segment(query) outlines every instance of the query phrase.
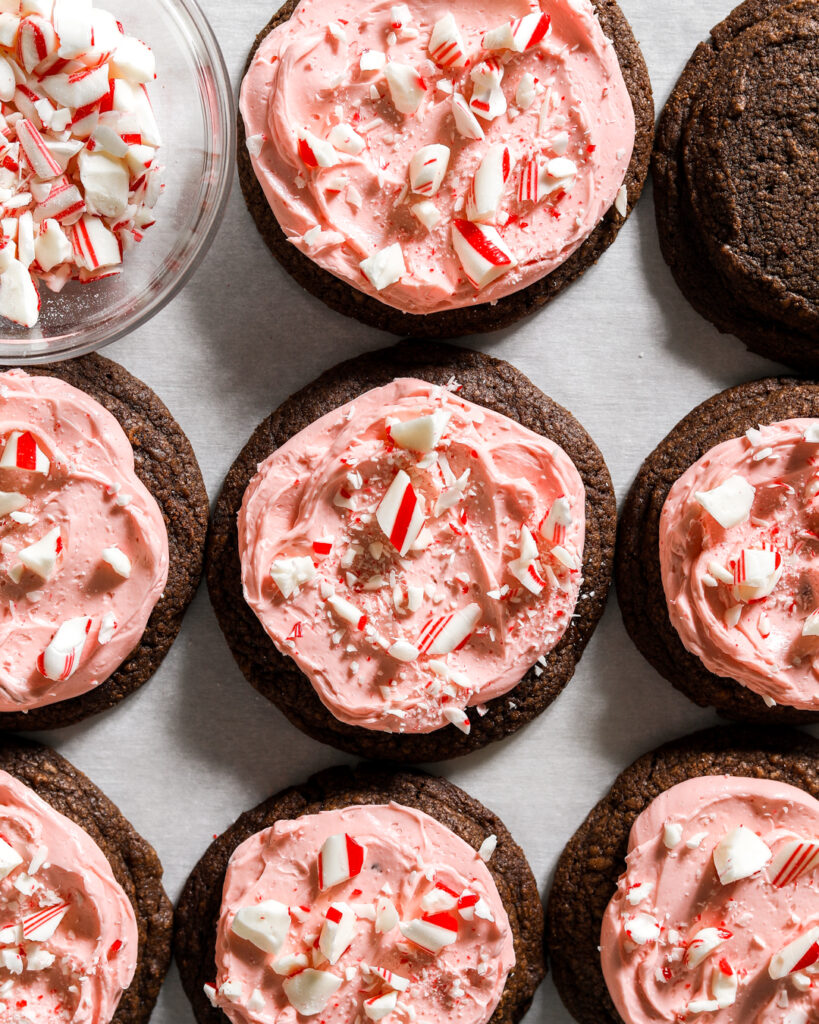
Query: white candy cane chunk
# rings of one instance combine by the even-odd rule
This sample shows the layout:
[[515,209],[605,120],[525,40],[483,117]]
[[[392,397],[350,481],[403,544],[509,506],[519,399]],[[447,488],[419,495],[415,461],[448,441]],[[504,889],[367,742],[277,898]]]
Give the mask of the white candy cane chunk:
[[797,840],[786,841],[777,851],[769,867],[768,874],[772,884],[777,888],[781,888],[786,885],[795,883],[799,878],[814,871],[819,865],[819,839],[807,840]]
[[129,579],[132,569],[132,565],[131,561],[125,553],[115,546],[104,548],[101,555],[103,561],[112,568],[115,573],[124,579]]
[[324,891],[350,879],[361,872],[366,852],[365,848],[350,836],[346,834],[337,834],[327,838],[322,846],[318,859],[318,879],[320,891]]
[[58,42],[56,33],[51,22],[38,15],[29,15],[20,22],[17,39],[17,50],[18,56],[27,73],[31,74],[36,67],[57,51]]
[[645,913],[638,913],[633,915],[627,915],[623,917],[623,925],[624,931],[629,940],[637,946],[641,946],[656,941],[661,933],[661,926],[654,917]]
[[18,260],[13,260],[0,276],[0,316],[26,327],[33,327],[39,318],[40,302],[39,294],[26,266]]
[[550,33],[551,19],[548,14],[540,13],[532,13],[521,18],[500,26],[484,34],[483,44],[486,49],[493,50],[510,50],[521,53],[531,49],[543,40]]
[[743,477],[733,476],[720,485],[708,491],[695,493],[695,499],[723,528],[728,529],[746,521],[749,517],[756,489]]
[[367,616],[363,613],[354,605],[345,599],[333,594],[328,598],[327,602],[334,613],[339,619],[352,625],[358,630],[363,630],[367,622]]
[[17,468],[45,475],[49,473],[50,463],[48,458],[37,443],[33,435],[29,432],[13,431],[9,436],[0,459],[0,468]]
[[801,636],[819,636],[819,609],[817,609],[807,617],[803,624]]
[[769,967],[769,974],[772,980],[779,980],[788,976],[802,971],[819,963],[819,927],[813,927],[798,938],[787,945],[772,957]]
[[376,290],[381,291],[389,286],[398,282],[406,273],[406,266],[402,249],[400,244],[396,242],[361,261],[359,267]]
[[8,515],[12,512],[18,511],[24,507],[28,500],[26,496],[18,492],[6,492],[0,491],[0,517],[4,517]]
[[77,261],[90,272],[105,267],[118,266],[122,261],[122,252],[117,238],[99,217],[84,215],[72,230],[72,242]]
[[435,205],[430,200],[424,200],[411,206],[411,212],[422,225],[430,232],[442,219],[442,215]]
[[418,646],[420,651],[434,656],[453,652],[465,645],[475,628],[481,616],[481,607],[474,603],[453,613],[429,620],[424,626],[419,637]]
[[298,154],[305,166],[311,169],[333,167],[341,161],[339,155],[330,143],[319,138],[304,128],[297,133],[297,144]]
[[0,4],[0,45],[11,48],[14,46],[19,28],[20,19],[16,12],[18,9],[12,0],[10,4],[15,13],[11,10],[7,10],[5,4]]
[[485,136],[483,129],[473,113],[464,97],[456,91],[452,96],[452,109],[456,127],[462,137],[472,140],[483,140]]
[[416,69],[411,66],[391,61],[386,64],[384,70],[393,103],[398,112],[407,115],[412,115],[416,113],[420,106],[427,89],[426,83]]
[[354,131],[350,125],[345,123],[341,123],[334,126],[331,130],[328,137],[330,142],[335,149],[348,155],[357,156],[364,150],[366,144],[364,139]]
[[[62,107],[69,107],[75,110],[89,107],[107,96],[110,88],[107,67],[104,65],[93,70],[85,69],[68,74],[57,74],[48,76],[42,80],[42,90],[56,103]],[[75,119],[74,126],[74,134],[77,135]]]
[[468,220],[454,220],[452,228],[453,246],[468,280],[479,291],[510,270],[517,266],[517,261],[495,228],[489,225],[475,224]]
[[289,933],[291,922],[288,906],[271,899],[255,905],[240,908],[236,913],[231,924],[231,930],[240,937],[250,942],[265,953],[276,954],[280,951]]
[[443,68],[460,68],[465,66],[467,61],[464,41],[454,17],[451,13],[447,13],[434,24],[430,39],[428,49],[429,55],[434,62]]
[[271,965],[272,968],[275,973],[282,976],[292,976],[305,968],[310,964],[306,954],[288,954],[274,960]]
[[365,50],[361,55],[359,63],[361,72],[366,73],[381,70],[384,66],[386,62],[386,55],[383,51],[375,50]]
[[735,1004],[738,988],[738,975],[723,957],[714,969],[711,978],[711,993],[719,1009],[725,1009]]
[[399,924],[400,931],[410,942],[430,953],[437,954],[445,947],[457,941],[458,935],[458,923],[455,916],[447,912],[443,912],[435,914],[425,914],[422,918]]
[[382,896],[377,899],[376,908],[375,929],[378,934],[384,934],[395,928],[399,922],[397,911],[392,901],[388,897]]
[[53,157],[49,151],[42,136],[33,123],[27,119],[23,119],[17,122],[16,131],[27,163],[34,175],[43,181],[59,176],[62,172],[62,168]]
[[342,979],[328,972],[309,968],[284,980],[282,984],[286,997],[297,1013],[307,1016],[313,1016],[323,1011],[332,997],[342,985]]
[[110,77],[126,79],[133,83],[144,83],[152,81],[156,76],[156,67],[154,55],[151,49],[140,40],[133,37],[122,36],[109,63]]
[[35,255],[37,262],[44,272],[48,272],[58,265],[68,262],[72,256],[73,248],[70,242],[56,220],[48,219],[41,224],[40,231],[35,241]]
[[22,923],[24,941],[29,942],[46,942],[53,936],[69,909],[69,905],[65,903],[48,907],[26,918]]
[[435,196],[439,190],[446,174],[450,157],[450,149],[444,145],[435,144],[423,147],[414,154],[409,164],[409,176],[412,192],[430,197]]
[[92,0],[55,0],[53,15],[53,23],[60,40],[59,55],[67,59],[81,56],[92,47]]
[[28,210],[18,218],[17,260],[29,269],[35,258],[34,237],[34,224],[32,215]]
[[351,907],[346,902],[335,902],[330,905],[325,915],[319,938],[319,949],[331,964],[335,964],[347,950],[355,935],[356,916]]
[[299,587],[312,581],[316,574],[315,567],[311,558],[307,557],[293,557],[291,558],[278,558],[273,561],[270,568],[271,577],[285,599],[289,599]]
[[12,66],[7,58],[0,56],[0,100],[8,103],[13,99],[16,89],[17,84]]
[[498,841],[497,835],[491,834],[483,840],[478,852],[479,858],[487,864],[497,849]]
[[392,643],[387,652],[390,656],[401,662],[408,663],[417,660],[420,652],[414,645],[403,639],[399,639]]
[[436,882],[434,888],[424,895],[421,901],[422,909],[427,912],[434,912],[450,910],[457,908],[458,904],[458,894],[447,886],[440,882]]
[[425,520],[423,504],[414,490],[409,476],[405,471],[399,470],[376,511],[376,519],[383,532],[402,557],[408,552],[422,530]]
[[570,505],[565,496],[561,495],[554,500],[547,515],[540,525],[540,535],[549,543],[564,546],[567,538],[567,529],[573,522]]
[[684,958],[685,965],[694,968],[700,965],[707,957],[732,936],[731,932],[723,928],[710,927],[702,929],[688,942]]
[[515,101],[518,107],[522,110],[528,110],[534,102],[536,97],[536,80],[530,72],[525,72],[521,77],[516,90]]
[[23,858],[4,840],[0,839],[0,881],[9,876],[19,865],[23,863]]
[[81,616],[70,619],[61,625],[44,651],[37,659],[37,668],[42,675],[54,681],[64,681],[70,678],[79,666],[92,623],[90,618]]
[[511,175],[514,164],[508,147],[504,145],[496,145],[489,149],[477,169],[466,198],[466,215],[469,221],[490,224],[496,223],[507,181]]
[[759,549],[742,549],[734,567],[734,583],[732,593],[736,601],[747,602],[761,599],[772,593],[782,574],[783,568],[782,554],[770,545],[764,545]]
[[117,218],[124,214],[128,206],[130,175],[122,161],[104,152],[93,152],[83,149],[80,153],[78,162],[81,182],[85,191],[85,201],[90,211],[111,218]]
[[364,1013],[369,1020],[375,1021],[379,1021],[394,1011],[397,1005],[397,992],[393,990],[364,1000]]
[[55,569],[58,557],[63,548],[60,527],[55,527],[39,541],[21,550],[18,557],[21,563],[31,571],[45,580],[49,578]]
[[530,530],[524,525],[521,529],[519,544],[519,557],[509,563],[509,569],[513,576],[527,589],[532,593],[536,595],[540,594],[545,586],[541,568],[537,560],[539,552]]
[[473,93],[469,103],[470,110],[483,120],[490,121],[504,114],[507,108],[507,102],[501,84],[504,72],[502,66],[494,58],[477,65],[470,74],[473,85]]
[[98,635],[98,644],[104,645],[110,642],[118,626],[112,612],[106,612],[102,619]]
[[768,846],[751,830],[744,826],[738,826],[724,837],[715,848],[713,855],[715,865],[721,884],[726,885],[750,877],[765,867],[772,857],[772,853]]
[[451,414],[443,410],[437,410],[431,414],[402,422],[391,424],[389,428],[389,436],[394,443],[401,448],[422,453],[428,453],[438,446],[449,422]]
[[448,705],[443,708],[443,714],[449,723],[453,725],[466,735],[469,735],[471,731],[471,723],[467,713],[464,709]]

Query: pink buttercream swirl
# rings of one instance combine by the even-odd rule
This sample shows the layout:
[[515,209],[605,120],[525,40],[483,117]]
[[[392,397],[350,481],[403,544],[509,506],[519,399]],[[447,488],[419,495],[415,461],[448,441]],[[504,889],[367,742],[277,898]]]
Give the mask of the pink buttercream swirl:
[[134,911],[102,851],[84,830],[62,815],[12,776],[0,771],[0,995],[0,1020],[25,1024],[110,1024],[122,995],[133,979],[138,955],[138,930]]
[[168,569],[168,539],[162,514],[155,500],[135,474],[133,450],[124,430],[109,412],[83,392],[55,378],[10,371],[0,375],[0,595],[0,712],[24,711],[75,697],[102,683],[138,644],[148,619],[165,586]]
[[[819,500],[819,422],[809,419],[795,419],[763,426],[745,436],[718,444],[681,475],[669,492],[660,519],[660,554],[662,577],[670,619],[686,648],[700,658],[706,668],[720,676],[732,678],[764,697],[769,704],[777,703],[807,709],[819,709],[819,622],[812,618],[819,608]],[[745,507],[738,496],[741,521],[725,528],[696,497],[738,478],[748,498]]]
[[[714,776],[688,780],[664,792],[636,819],[630,837],[625,871],[605,914],[601,934],[601,960],[606,983],[619,1014],[627,1024],[698,1021],[714,1024],[810,1024],[819,1012],[819,802],[800,789],[769,780]],[[726,870],[719,851],[730,846],[733,857],[729,865],[738,879],[723,883],[717,869]]]
[[[281,821],[245,841],[232,855],[225,880],[216,949],[217,982],[205,991],[235,1024],[292,1024],[310,1018],[333,1024],[358,1020],[432,1024],[445,1020],[465,1024],[485,1024],[493,1014],[515,961],[511,926],[493,878],[479,854],[444,825],[421,811],[393,803],[387,805],[357,806]],[[364,850],[360,872],[320,891],[319,854],[330,837],[349,837]],[[277,927],[278,949],[271,954],[234,930],[238,912],[272,900],[280,904],[284,919]],[[422,949],[403,935],[403,928],[427,914],[442,915],[458,933],[437,953]],[[289,984],[306,972],[319,971],[334,990],[317,1013],[299,1014],[288,996],[300,1004]],[[332,905],[352,915],[353,932],[332,951],[320,937]],[[469,903],[472,910],[458,910],[458,901]],[[333,955],[330,963],[320,945]]]
[[[304,670],[325,706],[342,722],[382,731],[430,732],[451,722],[468,732],[469,722],[462,711],[508,692],[565,632],[578,600],[585,533],[585,491],[578,471],[564,451],[551,441],[504,416],[463,399],[447,388],[404,378],[370,392],[312,423],[263,461],[245,493],[238,525],[244,595],[274,643]],[[384,509],[403,487],[403,496],[392,530]],[[409,449],[402,431],[425,438],[423,451]]]
[[[259,48],[242,85],[241,106],[253,168],[287,240],[317,264],[361,291],[405,312],[424,314],[494,301],[538,281],[565,261],[587,238],[619,195],[636,138],[634,113],[615,50],[603,32],[589,0],[503,0],[474,4],[410,0],[407,5],[345,0],[302,0],[291,18],[269,33]],[[464,266],[456,251],[455,222],[461,222],[481,246],[469,219],[489,226],[489,260],[499,260],[496,230],[511,256],[476,287],[474,267]],[[522,52],[483,40],[486,32],[541,11],[550,19],[547,33]],[[437,24],[450,14],[465,47],[465,67],[441,67],[431,59],[430,47]],[[446,147],[445,169],[427,187],[409,168],[416,153],[428,146]],[[419,77],[420,106],[410,114],[398,112],[392,81],[398,74]],[[493,119],[475,117],[467,102],[480,99],[473,77],[483,64],[488,82],[502,79],[492,98]],[[472,211],[468,198],[478,166],[494,147],[507,147],[506,170],[490,170],[477,184],[482,199]],[[394,245],[401,246],[397,270],[378,279],[361,267],[361,262]],[[457,95],[474,123],[468,138],[456,127],[452,95]],[[441,160],[441,148],[418,159],[422,165]],[[408,95],[397,101],[404,111],[414,106],[411,81]],[[456,53],[435,37],[435,54]],[[625,195],[620,194],[618,206],[625,213]]]

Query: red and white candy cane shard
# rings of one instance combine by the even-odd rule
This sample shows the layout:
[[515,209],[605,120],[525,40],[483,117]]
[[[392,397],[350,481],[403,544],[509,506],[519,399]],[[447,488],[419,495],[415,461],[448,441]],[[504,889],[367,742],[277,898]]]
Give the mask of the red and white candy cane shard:
[[50,461],[37,443],[33,435],[28,431],[13,431],[6,442],[0,462],[0,468],[16,468],[45,475],[49,473]]
[[407,115],[414,115],[419,108],[427,91],[426,83],[416,69],[411,66],[391,61],[386,64],[384,70],[393,103],[398,112]]
[[377,522],[388,539],[401,556],[406,554],[420,534],[425,522],[423,504],[412,486],[410,478],[405,471],[399,470],[376,511]]
[[33,14],[26,17],[20,22],[17,39],[17,54],[20,62],[24,67],[27,73],[31,74],[35,68],[56,52],[58,44],[57,36],[52,23],[40,15]]
[[25,919],[22,923],[24,941],[29,942],[45,942],[53,936],[69,908],[69,904],[65,903],[48,907]]
[[437,194],[445,177],[450,157],[450,149],[444,145],[434,144],[420,148],[413,156],[410,162],[409,171],[410,185],[413,192],[424,196],[431,197]]
[[537,204],[544,198],[545,194],[541,187],[542,177],[542,164],[538,158],[534,157],[523,164],[519,180],[517,198],[520,203],[530,202]]
[[421,652],[433,655],[440,655],[457,651],[466,644],[480,619],[481,611],[479,604],[473,603],[453,613],[429,620],[422,629],[417,646]]
[[122,251],[117,237],[107,227],[100,217],[84,215],[72,230],[71,239],[76,258],[87,269],[93,271],[103,267],[109,267],[122,264]]
[[427,912],[437,912],[455,909],[458,905],[459,897],[457,892],[442,882],[436,881],[434,888],[424,895],[421,901],[422,909]]
[[564,546],[567,538],[567,529],[573,523],[570,505],[565,496],[562,495],[555,499],[540,526],[540,534],[548,543]]
[[337,834],[327,838],[322,846],[318,859],[318,878],[320,891],[324,891],[356,876],[361,872],[366,854],[366,849],[348,834]]
[[16,127],[17,135],[24,153],[26,161],[34,175],[43,181],[55,178],[62,174],[62,168],[53,157],[48,149],[42,136],[33,123],[26,118],[17,123]]
[[21,563],[27,568],[43,579],[48,579],[54,571],[59,556],[63,547],[60,526],[54,528],[39,541],[21,550],[18,556]]
[[464,709],[446,705],[443,709],[443,714],[449,723],[457,728],[466,735],[469,735],[471,731],[471,722],[468,715]]
[[365,1016],[370,1020],[377,1022],[395,1011],[397,1004],[397,992],[393,990],[367,999],[365,1000],[363,1005]]
[[539,552],[535,541],[529,529],[524,525],[521,529],[520,538],[519,557],[509,563],[509,569],[513,576],[528,590],[535,595],[539,595],[545,587],[545,581],[543,577],[541,568],[537,560]]
[[496,223],[507,182],[512,172],[514,164],[508,147],[504,145],[495,145],[488,150],[476,171],[466,199],[466,214],[468,219],[473,222],[492,224]]
[[819,865],[819,839],[813,840],[792,840],[785,843],[776,853],[768,871],[773,887],[780,888],[795,882],[801,877],[815,870]]
[[397,992],[402,992],[407,990],[410,983],[409,979],[384,968],[376,966],[369,966],[369,972],[383,980],[390,989]]
[[388,431],[391,440],[401,448],[427,454],[439,444],[449,422],[450,413],[439,409],[429,415],[391,424]]
[[548,34],[551,26],[551,17],[547,14],[535,12],[500,26],[486,33],[483,40],[484,48],[492,50],[512,50],[520,53],[525,52],[539,44]]
[[314,169],[332,167],[340,162],[339,155],[333,146],[328,142],[319,138],[305,129],[297,132],[297,143],[298,155],[307,168]]
[[769,974],[772,980],[779,980],[793,974],[806,970],[819,962],[819,927],[813,927],[785,947],[772,957],[769,967]]
[[491,121],[504,114],[507,108],[507,103],[505,95],[501,86],[504,70],[497,60],[491,59],[477,65],[470,74],[473,85],[473,91],[469,106],[473,113],[487,121]]
[[688,943],[684,957],[684,962],[687,967],[696,968],[713,952],[732,936],[731,932],[723,928],[710,927],[701,929]]
[[460,68],[465,66],[467,62],[465,45],[461,33],[452,13],[447,13],[434,24],[428,47],[428,51],[431,58],[435,63],[444,68]]
[[319,937],[319,949],[331,964],[335,964],[349,947],[355,936],[356,917],[352,909],[346,902],[334,902],[327,910]]
[[517,260],[494,227],[482,224],[475,224],[468,220],[454,220],[452,227],[453,246],[468,280],[479,291],[510,270],[517,266]]
[[335,614],[339,619],[352,625],[358,630],[363,630],[367,622],[367,615],[350,602],[336,595],[331,595],[327,602]]
[[331,553],[333,546],[333,537],[323,537],[313,541],[312,546],[314,555],[320,557],[326,557]]
[[452,104],[453,114],[457,130],[462,137],[472,140],[483,140],[485,136],[483,129],[472,112],[465,98],[460,93],[454,92],[452,98]]
[[781,553],[771,545],[765,543],[759,548],[742,550],[734,565],[734,578],[733,595],[737,601],[755,601],[768,596],[774,589],[782,574],[783,562]]
[[87,617],[75,617],[64,622],[59,628],[44,652],[37,658],[37,668],[44,677],[57,681],[64,681],[71,677],[79,666],[93,620]]
[[441,912],[434,914],[425,914],[422,918],[400,924],[400,929],[405,938],[420,948],[430,953],[437,954],[445,947],[457,941],[458,935],[458,920],[453,914],[446,912]]
[[47,219],[52,219],[62,223],[73,223],[86,209],[85,202],[79,190],[66,176],[54,181],[47,198],[35,209],[35,221],[41,222]]
[[288,1000],[297,1013],[307,1016],[314,1016],[322,1012],[330,1000],[343,983],[341,978],[327,971],[309,968],[283,980],[282,986]]

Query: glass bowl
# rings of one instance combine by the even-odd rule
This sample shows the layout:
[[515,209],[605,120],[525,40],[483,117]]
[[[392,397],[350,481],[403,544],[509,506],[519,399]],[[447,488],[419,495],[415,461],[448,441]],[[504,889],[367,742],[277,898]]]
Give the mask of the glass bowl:
[[158,78],[148,88],[162,139],[159,157],[165,187],[155,209],[156,223],[145,230],[143,240],[126,251],[121,275],[86,284],[71,281],[60,294],[52,294],[44,284],[39,284],[42,306],[39,322],[30,330],[0,318],[0,363],[34,363],[83,354],[111,343],[146,322],[177,294],[205,255],[219,227],[231,186],[235,148],[235,121],[232,88],[222,54],[209,23],[194,0],[95,0],[94,6],[107,9],[122,23],[127,34],[141,38],[155,51]]

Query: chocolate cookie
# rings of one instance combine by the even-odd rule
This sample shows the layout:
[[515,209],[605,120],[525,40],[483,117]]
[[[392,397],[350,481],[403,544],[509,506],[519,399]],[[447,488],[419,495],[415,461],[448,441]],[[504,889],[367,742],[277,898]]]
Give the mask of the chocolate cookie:
[[167,529],[170,555],[167,585],[152,613],[140,643],[114,673],[97,688],[79,696],[25,712],[0,714],[0,729],[43,730],[67,726],[108,709],[143,685],[155,673],[178,633],[185,610],[195,594],[201,578],[209,505],[199,466],[187,436],[154,392],[116,363],[95,353],[74,360],[24,368],[28,374],[56,377],[88,394],[118,420],[133,447],[136,473],[158,503]]
[[769,709],[758,694],[734,681],[709,672],[699,658],[686,650],[669,618],[660,570],[659,529],[661,511],[672,486],[682,473],[718,443],[743,435],[750,428],[791,418],[819,416],[819,385],[788,378],[769,378],[728,389],[702,403],[678,424],[644,462],[624,506],[619,527],[616,566],[618,600],[627,631],[648,661],[673,685],[701,707],[714,706],[722,716],[744,721],[775,722],[817,722],[817,712],[778,706]]
[[[288,242],[275,217],[256,178],[247,149],[243,118],[238,114],[238,162],[240,182],[248,208],[261,234],[275,257],[301,286],[335,310],[367,324],[395,334],[429,338],[452,337],[500,329],[538,310],[594,263],[615,239],[626,219],[612,207],[579,249],[552,273],[531,285],[496,302],[424,315],[405,313],[355,289],[319,266]],[[615,0],[592,0],[604,32],[614,45],[635,112],[636,132],[634,151],[624,182],[628,195],[628,216],[640,196],[647,176],[654,135],[654,103],[648,71],[641,51],[628,22]],[[256,39],[245,68],[246,73],[258,48],[270,31],[290,18],[297,6],[297,0],[287,0]]]
[[[230,470],[218,500],[211,525],[206,562],[208,588],[217,618],[240,668],[251,683],[305,733],[355,755],[412,762],[439,760],[462,755],[513,733],[546,709],[568,682],[603,611],[610,581],[615,529],[615,501],[607,466],[593,441],[571,414],[551,401],[510,364],[479,353],[440,344],[407,342],[339,364],[282,404],[257,429]],[[542,666],[534,666],[514,689],[488,703],[486,716],[476,717],[468,736],[451,727],[428,734],[383,733],[341,723],[324,707],[311,684],[293,660],[278,651],[243,597],[236,520],[246,489],[261,462],[286,441],[315,420],[364,393],[404,375],[443,385],[454,377],[462,387],[459,395],[511,418],[559,444],[575,464],[586,489],[586,536],[583,569],[584,582],[577,607],[579,613]]]
[[811,370],[819,366],[819,249],[814,242],[819,228],[819,195],[816,188],[815,98],[819,84],[819,3],[813,0],[746,0],[696,49],[661,115],[653,160],[657,221],[663,254],[686,298],[722,332],[736,334],[750,349],[768,357]]
[[221,1011],[212,1007],[203,991],[204,984],[212,982],[215,970],[215,945],[225,872],[234,850],[248,838],[282,820],[355,805],[393,802],[428,813],[477,850],[489,834],[497,835],[498,845],[487,865],[506,909],[513,933],[516,964],[508,978],[501,1000],[491,1019],[491,1024],[512,1024],[523,1018],[546,971],[543,952],[543,913],[535,880],[523,853],[501,821],[477,801],[447,781],[421,773],[391,772],[376,766],[332,768],[313,776],[306,784],[285,790],[242,815],[230,828],[213,842],[187,881],[176,910],[174,952],[184,986],[199,1024],[219,1024],[225,1019]]
[[112,1024],[147,1024],[170,963],[173,916],[172,907],[162,885],[162,867],[154,850],[134,829],[117,808],[88,778],[50,748],[16,738],[4,737],[0,739],[0,768],[28,787],[57,811],[82,828],[97,844],[110,864],[114,875],[133,906],[138,928],[139,949],[136,970],[132,983],[122,996]]
[[554,981],[568,1010],[580,1024],[623,1024],[609,996],[601,968],[599,948],[602,917],[624,870],[629,833],[636,819],[660,793],[687,779],[724,774],[774,780],[798,787],[819,799],[819,741],[801,733],[777,728],[756,729],[718,727],[677,740],[641,757],[618,777],[608,795],[596,806],[568,844],[559,861],[547,908],[547,942]]

